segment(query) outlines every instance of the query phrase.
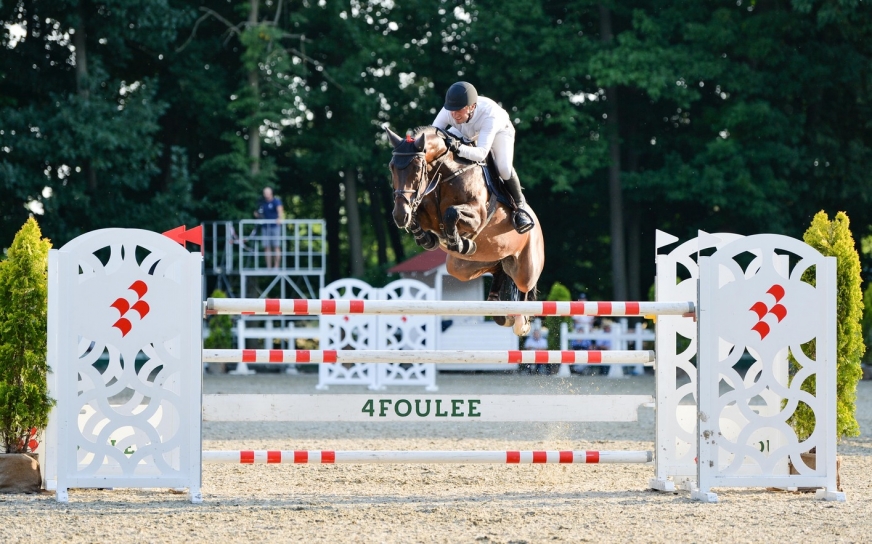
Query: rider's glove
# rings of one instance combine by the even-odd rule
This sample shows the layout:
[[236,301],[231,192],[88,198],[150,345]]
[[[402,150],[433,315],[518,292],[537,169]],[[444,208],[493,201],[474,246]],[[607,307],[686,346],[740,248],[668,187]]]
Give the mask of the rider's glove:
[[459,152],[461,145],[459,141],[455,139],[450,139],[446,138],[445,143],[447,147],[452,153],[457,154]]

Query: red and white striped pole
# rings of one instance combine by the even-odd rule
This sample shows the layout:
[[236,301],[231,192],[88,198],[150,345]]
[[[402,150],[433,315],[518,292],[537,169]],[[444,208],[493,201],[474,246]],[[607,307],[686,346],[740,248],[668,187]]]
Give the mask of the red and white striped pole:
[[653,459],[653,452],[649,451],[343,451],[321,450],[244,450],[240,451],[202,451],[203,462],[250,464],[359,464],[424,463],[442,464],[455,463],[524,464],[601,464],[624,463],[650,463]]
[[204,363],[335,363],[339,364],[354,363],[399,363],[403,364],[422,363],[454,364],[477,363],[544,364],[646,364],[654,361],[654,352],[649,350],[584,350],[550,351],[544,350],[472,351],[450,350],[443,351],[431,350],[308,350],[204,349],[202,358]]
[[252,299],[208,298],[204,312],[208,315],[222,314],[245,315],[445,315],[460,316],[464,315],[481,316],[521,315],[538,316],[571,316],[575,315],[602,316],[692,315],[695,311],[694,302],[600,302],[578,301],[569,302],[537,301],[508,302],[504,301],[430,301],[408,300],[365,300],[347,299],[325,300],[290,299]]

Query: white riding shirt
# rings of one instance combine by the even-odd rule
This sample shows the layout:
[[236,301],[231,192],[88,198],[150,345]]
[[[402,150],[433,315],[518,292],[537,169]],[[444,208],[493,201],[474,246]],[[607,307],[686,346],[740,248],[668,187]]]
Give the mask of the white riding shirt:
[[449,111],[443,108],[439,113],[434,121],[433,126],[441,128],[450,127],[452,131],[463,136],[469,140],[477,140],[477,146],[460,145],[458,153],[462,158],[477,162],[484,162],[489,151],[493,148],[495,161],[501,177],[505,179],[511,176],[515,130],[508,113],[496,102],[484,96],[479,96],[476,107],[468,123],[458,123],[454,120]]

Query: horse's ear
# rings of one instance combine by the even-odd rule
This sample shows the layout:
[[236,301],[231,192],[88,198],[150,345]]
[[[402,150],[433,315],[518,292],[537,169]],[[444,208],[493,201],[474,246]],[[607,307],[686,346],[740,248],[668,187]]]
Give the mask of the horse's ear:
[[385,125],[385,130],[387,134],[391,145],[395,148],[404,140],[401,137],[392,131]]
[[419,151],[423,151],[425,147],[426,143],[426,138],[427,134],[423,132],[415,141],[415,145],[417,150]]

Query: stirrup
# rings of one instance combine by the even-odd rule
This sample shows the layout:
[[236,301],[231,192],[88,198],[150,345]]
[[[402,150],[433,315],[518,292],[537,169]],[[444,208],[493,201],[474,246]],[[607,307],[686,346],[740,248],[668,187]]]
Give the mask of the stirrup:
[[513,226],[520,235],[528,232],[534,228],[535,223],[528,211],[518,206],[513,212],[511,218]]

